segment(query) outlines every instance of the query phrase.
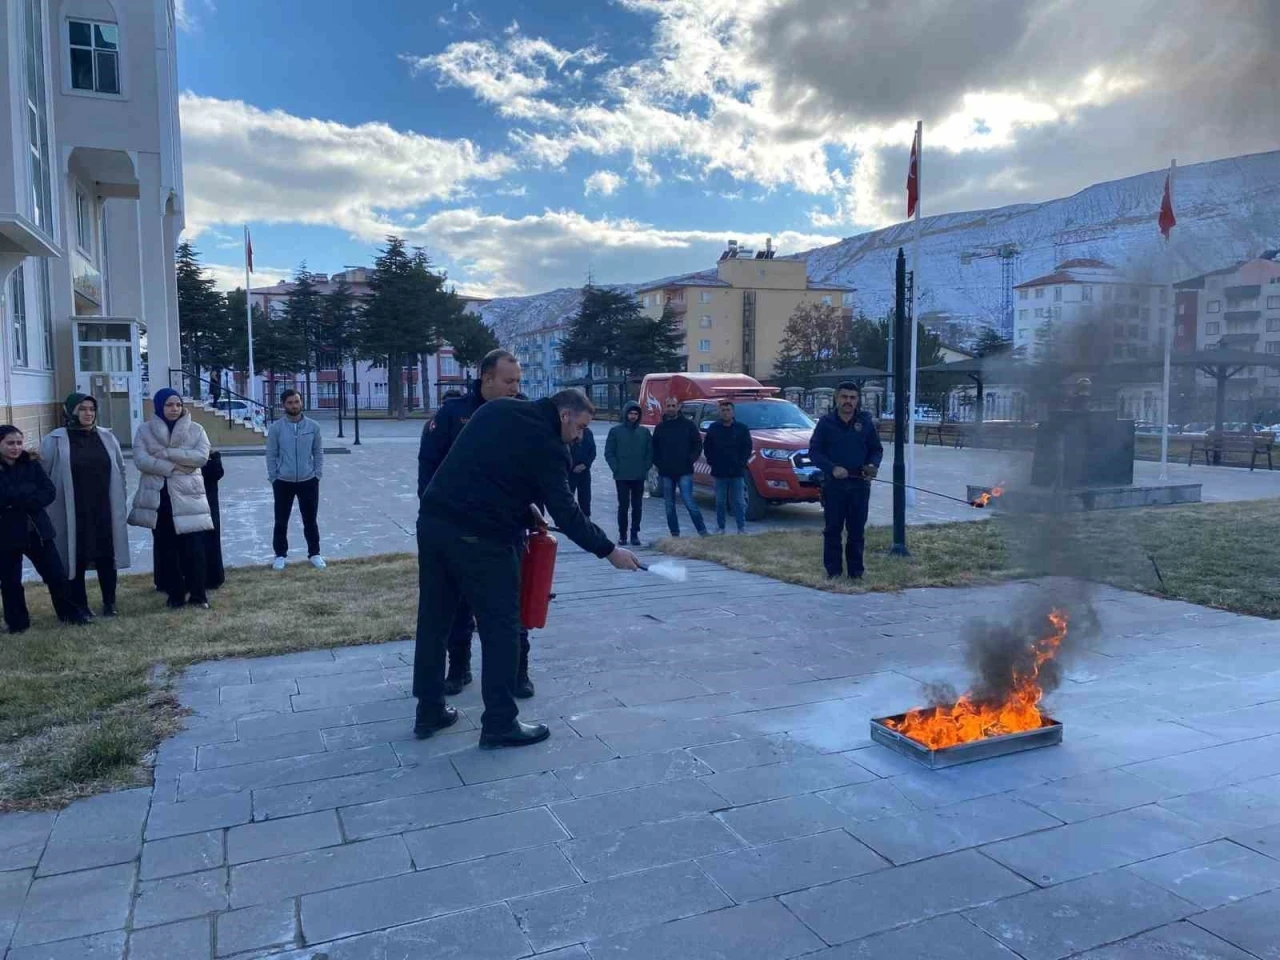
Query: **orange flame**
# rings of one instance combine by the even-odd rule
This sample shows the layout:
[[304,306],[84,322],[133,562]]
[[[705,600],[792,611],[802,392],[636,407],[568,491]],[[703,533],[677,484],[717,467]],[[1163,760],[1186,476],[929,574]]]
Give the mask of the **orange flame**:
[[1015,672],[1012,691],[1002,703],[977,703],[969,692],[952,704],[911,710],[900,720],[885,719],[885,725],[934,750],[995,736],[1038,729],[1044,724],[1038,705],[1044,693],[1038,681],[1041,667],[1054,658],[1067,634],[1068,618],[1064,611],[1056,609],[1048,613],[1049,632],[1031,643],[1032,662],[1025,675]]
[[991,491],[981,493],[976,499],[971,502],[971,505],[978,508],[982,508],[988,505],[992,498],[997,498],[1003,495],[1005,491],[1003,483],[992,486]]

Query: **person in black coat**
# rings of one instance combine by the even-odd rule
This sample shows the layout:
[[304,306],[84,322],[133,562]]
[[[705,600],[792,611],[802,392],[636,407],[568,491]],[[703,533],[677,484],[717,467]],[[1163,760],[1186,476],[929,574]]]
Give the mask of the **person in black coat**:
[[[836,389],[834,410],[819,419],[810,441],[809,454],[813,464],[823,472],[824,550],[824,567],[829,578],[840,577],[846,568],[850,578],[859,579],[863,576],[864,532],[869,509],[871,479],[876,476],[883,456],[883,449],[873,418],[860,407],[860,394],[855,382],[843,382]],[[842,544],[847,530],[847,544]]]
[[746,512],[745,489],[747,468],[753,452],[753,442],[749,429],[735,419],[735,406],[729,399],[719,401],[719,420],[708,426],[703,443],[703,452],[714,480],[716,499],[716,515],[718,532],[723,535],[726,525],[726,504],[732,507],[738,532],[745,533]]
[[663,419],[655,428],[653,436],[653,451],[654,465],[661,480],[669,531],[673,537],[679,537],[680,533],[675,497],[678,492],[699,535],[706,536],[707,531],[701,511],[693,497],[693,482],[694,464],[702,453],[703,443],[699,429],[691,420],[681,415],[681,403],[670,395],[664,402]]
[[22,580],[24,556],[29,558],[49,590],[55,611],[61,621],[79,624],[88,623],[88,615],[69,600],[69,582],[55,543],[55,530],[44,510],[56,500],[55,488],[36,457],[25,449],[25,437],[16,426],[0,425],[0,597],[3,603],[3,619],[10,633],[21,633],[31,626]]
[[579,507],[584,515],[589,518],[591,514],[592,491],[591,480],[591,468],[597,456],[597,448],[592,431],[588,428],[583,434],[582,438],[570,446],[571,464],[569,479],[570,490],[574,493]]
[[615,547],[608,535],[581,514],[568,487],[569,458],[567,448],[588,426],[595,408],[583,394],[567,389],[550,398],[531,402],[501,398],[486,402],[471,419],[422,496],[418,521],[419,601],[412,694],[418,699],[414,735],[422,739],[457,722],[457,711],[445,703],[446,642],[455,609],[464,598],[476,616],[483,650],[481,748],[517,746],[543,741],[550,733],[545,725],[520,724],[514,695],[519,659],[520,612],[519,607],[520,547],[530,522],[530,504],[544,504],[559,530],[577,545],[623,570],[639,570],[638,560],[627,550]]

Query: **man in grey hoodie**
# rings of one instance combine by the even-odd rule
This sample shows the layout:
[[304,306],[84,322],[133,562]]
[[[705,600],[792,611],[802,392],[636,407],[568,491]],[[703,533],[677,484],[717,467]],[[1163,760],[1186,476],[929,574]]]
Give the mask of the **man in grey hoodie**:
[[317,520],[320,481],[323,471],[323,448],[320,428],[316,421],[304,416],[301,395],[295,389],[286,389],[281,395],[285,416],[273,423],[268,433],[266,445],[267,474],[273,490],[274,506],[273,545],[275,556],[272,566],[274,570],[283,570],[287,564],[288,544],[287,531],[294,500],[298,501],[310,563],[317,569],[325,569],[326,563],[320,552],[320,540]]

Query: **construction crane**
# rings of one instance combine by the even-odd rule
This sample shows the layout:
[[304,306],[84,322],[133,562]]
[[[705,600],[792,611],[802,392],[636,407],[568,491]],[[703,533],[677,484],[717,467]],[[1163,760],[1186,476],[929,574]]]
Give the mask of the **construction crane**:
[[974,261],[998,257],[1001,264],[1001,335],[1012,341],[1014,322],[1014,302],[1013,289],[1016,278],[1021,249],[1016,243],[1008,242],[997,245],[961,253],[959,262],[966,267]]

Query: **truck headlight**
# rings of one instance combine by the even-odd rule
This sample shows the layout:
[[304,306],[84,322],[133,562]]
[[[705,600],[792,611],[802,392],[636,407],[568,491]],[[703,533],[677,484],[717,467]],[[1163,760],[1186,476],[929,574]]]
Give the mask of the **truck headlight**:
[[788,450],[775,448],[762,448],[759,452],[762,457],[772,460],[790,460],[793,452]]

